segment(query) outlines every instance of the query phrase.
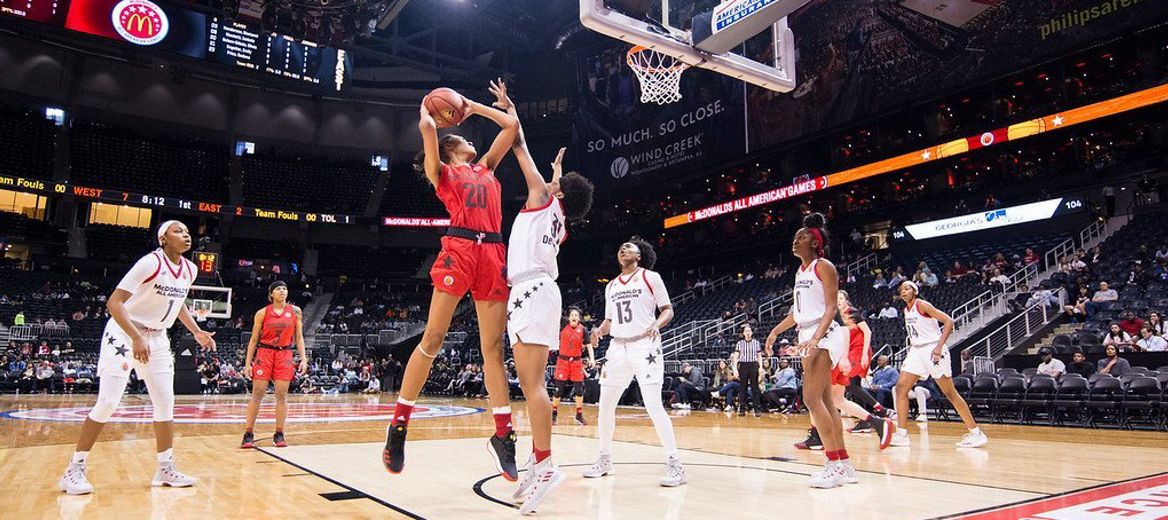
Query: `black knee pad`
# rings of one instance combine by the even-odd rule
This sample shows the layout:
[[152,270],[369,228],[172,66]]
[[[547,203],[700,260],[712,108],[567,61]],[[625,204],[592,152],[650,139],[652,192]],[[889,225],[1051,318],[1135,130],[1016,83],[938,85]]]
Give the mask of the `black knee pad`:
[[581,380],[581,382],[575,382],[572,387],[574,395],[579,396],[584,396],[584,384]]
[[562,380],[556,380],[554,384],[555,384],[555,396],[553,397],[559,398],[563,397],[567,382]]

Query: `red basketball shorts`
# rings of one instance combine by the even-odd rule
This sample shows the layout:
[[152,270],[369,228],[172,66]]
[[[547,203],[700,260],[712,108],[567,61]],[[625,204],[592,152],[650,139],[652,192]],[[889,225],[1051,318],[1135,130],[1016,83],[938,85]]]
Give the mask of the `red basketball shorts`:
[[506,279],[506,249],[504,244],[480,244],[470,240],[448,236],[441,239],[442,249],[431,269],[430,274],[434,288],[461,297],[469,291],[475,301],[506,301],[510,295]]
[[558,381],[583,382],[584,378],[583,361],[580,359],[569,360],[564,358],[558,358],[555,369],[554,379]]
[[293,349],[278,350],[259,347],[252,365],[252,378],[262,380],[289,381],[293,379],[295,371],[293,363]]

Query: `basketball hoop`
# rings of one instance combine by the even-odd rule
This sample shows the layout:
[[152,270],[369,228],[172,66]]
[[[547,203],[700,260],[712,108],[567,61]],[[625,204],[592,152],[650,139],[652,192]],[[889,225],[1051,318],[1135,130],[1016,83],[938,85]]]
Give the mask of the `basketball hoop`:
[[662,105],[679,101],[682,97],[680,90],[680,78],[689,65],[673,56],[655,51],[642,46],[634,46],[627,52],[627,62],[637,76],[641,86],[641,103],[655,103]]
[[193,307],[190,309],[197,322],[205,322],[211,313],[212,311],[212,303],[210,300],[198,299],[192,299]]

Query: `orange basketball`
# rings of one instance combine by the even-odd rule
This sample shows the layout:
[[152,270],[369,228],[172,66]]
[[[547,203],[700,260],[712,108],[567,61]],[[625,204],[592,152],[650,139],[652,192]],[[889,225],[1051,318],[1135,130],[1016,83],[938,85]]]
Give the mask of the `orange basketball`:
[[439,129],[459,125],[465,118],[469,108],[467,100],[453,89],[442,87],[432,91],[423,99],[423,104],[428,112],[434,119]]

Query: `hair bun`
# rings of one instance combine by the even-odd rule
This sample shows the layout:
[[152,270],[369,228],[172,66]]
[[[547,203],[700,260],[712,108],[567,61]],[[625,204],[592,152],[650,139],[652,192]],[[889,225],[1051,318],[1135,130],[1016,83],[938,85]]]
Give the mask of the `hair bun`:
[[805,216],[803,220],[803,226],[810,228],[823,228],[826,223],[826,218],[820,213],[814,212]]

